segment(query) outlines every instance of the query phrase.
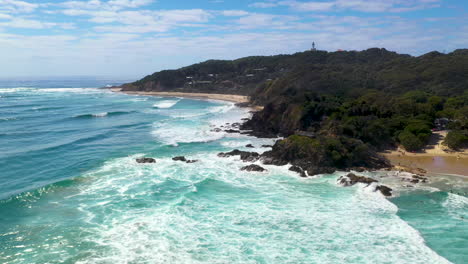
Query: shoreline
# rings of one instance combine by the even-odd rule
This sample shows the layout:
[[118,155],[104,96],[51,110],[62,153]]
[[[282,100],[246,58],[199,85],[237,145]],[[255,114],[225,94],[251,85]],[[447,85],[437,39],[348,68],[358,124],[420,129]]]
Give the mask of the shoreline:
[[387,158],[393,166],[402,166],[414,169],[421,168],[425,170],[430,174],[437,174],[458,175],[468,177],[468,150],[458,151],[452,151],[442,144],[447,134],[447,131],[437,131],[432,134],[430,141],[426,148],[420,152],[410,152],[406,151],[400,147],[397,150],[381,152],[380,154]]
[[[379,153],[390,161],[393,166],[402,166],[413,169],[421,168],[427,171],[428,174],[435,174],[458,175],[468,178],[468,151],[458,152],[446,152],[442,144],[441,144],[446,135],[446,131],[440,131],[434,133],[437,138],[424,152],[413,153],[400,149]],[[109,89],[110,91],[132,95],[156,96],[167,97],[177,97],[197,99],[208,100],[218,100],[236,103],[237,104],[248,104],[249,100],[248,96],[225,94],[197,93],[171,92],[152,92],[130,91],[122,91],[121,88],[114,87]],[[251,105],[247,107],[255,111],[263,110],[263,107]]]
[[175,92],[153,92],[131,91],[122,91],[121,88],[109,88],[113,92],[117,92],[132,95],[158,96],[165,97],[181,97],[199,99],[207,99],[227,101],[237,103],[247,103],[250,101],[248,96],[228,94],[221,94],[201,93],[197,93]]

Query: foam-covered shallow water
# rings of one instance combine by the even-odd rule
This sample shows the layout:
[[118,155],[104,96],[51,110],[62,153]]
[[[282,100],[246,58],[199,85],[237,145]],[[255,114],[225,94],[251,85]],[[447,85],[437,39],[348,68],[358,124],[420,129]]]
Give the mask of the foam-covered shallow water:
[[[253,144],[258,152],[269,150],[260,146],[274,143],[272,139],[258,139],[242,135],[212,132],[213,127],[235,122],[249,115],[248,111],[224,102],[122,95],[96,89],[0,88],[0,248],[0,263],[450,263],[465,263],[467,256],[467,197],[433,187],[421,188],[416,191],[401,190],[398,197],[389,200],[363,186],[345,188],[335,184],[340,173],[304,179],[284,167],[264,166],[269,171],[264,173],[241,172],[240,167],[247,165],[237,158],[220,158],[215,154],[235,148],[246,149],[245,144]],[[157,158],[157,164],[136,164],[135,158],[144,156]],[[174,161],[172,157],[180,155],[200,161],[192,164]],[[398,188],[399,183],[388,183]]]

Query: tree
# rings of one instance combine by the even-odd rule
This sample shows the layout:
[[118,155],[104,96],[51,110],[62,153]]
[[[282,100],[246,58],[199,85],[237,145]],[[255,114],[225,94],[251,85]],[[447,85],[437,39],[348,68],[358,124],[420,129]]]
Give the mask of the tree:
[[417,136],[412,133],[408,131],[403,131],[398,137],[399,140],[402,146],[408,151],[416,151],[421,150],[424,145],[424,144]]
[[444,141],[444,144],[448,146],[450,148],[454,150],[457,150],[468,147],[468,134],[466,131],[458,130],[451,130],[447,135]]

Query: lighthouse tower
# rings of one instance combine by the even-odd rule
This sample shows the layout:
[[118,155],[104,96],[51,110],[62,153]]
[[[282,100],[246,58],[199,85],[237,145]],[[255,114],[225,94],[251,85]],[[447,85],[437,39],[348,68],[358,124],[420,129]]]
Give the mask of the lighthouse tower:
[[315,47],[315,42],[312,43],[312,47],[311,51],[316,51],[317,49]]

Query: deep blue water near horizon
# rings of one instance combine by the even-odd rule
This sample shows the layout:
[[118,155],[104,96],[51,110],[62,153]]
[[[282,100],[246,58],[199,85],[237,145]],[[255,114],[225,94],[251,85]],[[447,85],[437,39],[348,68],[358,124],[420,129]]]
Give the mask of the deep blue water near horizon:
[[[235,158],[218,158],[217,153],[235,148],[244,149],[246,144],[253,144],[258,152],[266,151],[263,144],[272,144],[273,140],[210,131],[214,128],[249,116],[248,111],[225,102],[123,95],[96,88],[128,81],[97,78],[23,80],[16,79],[0,79],[0,263],[451,263],[468,263],[468,197],[441,188],[442,184],[407,188],[400,182],[387,182],[397,191],[397,196],[389,200],[363,186],[344,188],[335,183],[341,172],[303,180],[285,167],[267,166],[267,173],[240,172],[240,167],[247,165]],[[158,159],[156,164],[136,164],[135,157],[148,156]],[[171,157],[183,155],[200,161],[192,164],[173,161]],[[466,191],[466,180],[443,178],[459,187],[462,192]],[[368,175],[386,180],[385,173],[369,173]]]

